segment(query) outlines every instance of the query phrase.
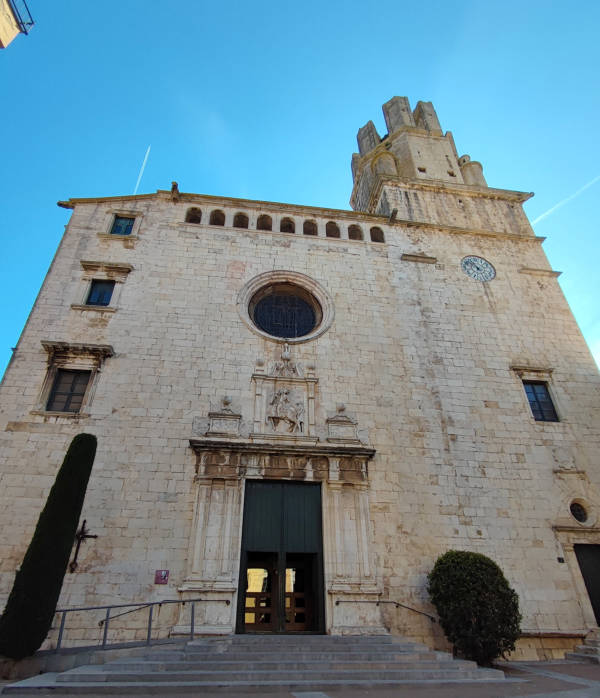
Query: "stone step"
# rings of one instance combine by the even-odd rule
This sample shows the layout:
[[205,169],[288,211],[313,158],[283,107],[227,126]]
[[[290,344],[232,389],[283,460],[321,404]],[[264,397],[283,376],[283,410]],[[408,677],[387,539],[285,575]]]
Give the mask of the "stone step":
[[184,650],[179,652],[175,651],[158,651],[141,655],[136,658],[160,661],[175,661],[212,662],[226,657],[233,661],[260,661],[266,659],[285,661],[287,659],[307,661],[317,661],[321,659],[335,660],[347,658],[361,660],[412,661],[447,658],[451,655],[442,652],[436,653],[430,651],[416,652],[355,652],[307,651],[281,652],[267,651],[208,653],[189,653]]
[[321,668],[336,669],[383,669],[410,666],[416,666],[423,668],[473,666],[470,662],[453,660],[449,658],[445,660],[437,660],[433,658],[428,660],[387,661],[383,660],[371,661],[358,659],[353,661],[339,659],[314,661],[310,660],[305,661],[288,658],[280,661],[268,661],[263,659],[259,661],[233,661],[229,659],[204,663],[200,662],[137,660],[120,660],[109,664],[115,671],[155,671],[206,670],[207,666],[221,671],[246,670],[254,668],[262,670],[293,669],[300,669],[304,670]]
[[26,694],[81,695],[94,694],[117,695],[188,694],[208,692],[234,693],[259,689],[265,693],[277,691],[324,691],[339,687],[367,688],[381,686],[486,682],[504,680],[504,674],[498,670],[478,668],[474,662],[453,659],[448,653],[430,651],[422,645],[388,637],[371,638],[312,636],[277,637],[235,636],[230,638],[200,639],[188,643],[184,648],[166,647],[145,648],[135,655],[104,664],[81,666],[59,674],[46,674],[4,687],[4,694]]
[[86,695],[111,695],[115,696],[132,695],[195,695],[206,692],[230,695],[235,692],[255,691],[259,687],[262,693],[278,692],[284,690],[291,692],[325,691],[338,688],[394,688],[400,686],[428,686],[433,687],[449,685],[473,684],[477,685],[496,682],[504,680],[504,675],[499,679],[495,676],[481,674],[474,679],[468,678],[449,678],[417,681],[413,680],[368,680],[347,682],[339,681],[316,681],[308,680],[282,683],[275,681],[264,681],[258,685],[252,682],[230,681],[226,683],[214,682],[166,682],[162,683],[152,682],[140,682],[127,685],[118,682],[57,684],[42,681],[45,675],[33,677],[17,684],[4,687],[3,694],[28,695],[46,695],[50,694],[54,696],[69,695],[81,696]]
[[447,678],[476,678],[480,671],[477,667],[470,669],[458,667],[451,669],[447,667],[427,669],[416,668],[394,669],[382,671],[360,670],[325,670],[318,668],[301,671],[251,671],[221,672],[217,671],[139,672],[119,672],[112,670],[103,671],[92,666],[75,669],[56,676],[56,682],[60,684],[65,683],[117,682],[124,683],[156,681],[161,683],[168,682],[194,682],[201,683],[210,682],[225,683],[232,680],[253,683],[258,686],[267,681],[276,681],[282,684],[298,681],[310,680],[314,682],[327,681],[339,681],[350,683],[356,680],[362,681],[369,680],[439,680]]
[[[446,668],[450,670],[476,667],[473,662],[448,660],[444,662],[435,660],[412,662],[405,662],[361,661],[351,662],[338,660],[332,661],[299,661],[289,660],[283,661],[237,662],[231,661],[211,662],[206,664],[187,662],[119,661],[110,663],[111,670],[118,672],[148,672],[201,671],[212,670],[234,672],[253,671],[311,671],[334,670],[370,670],[403,669],[407,667],[423,669],[431,669]],[[88,665],[96,667],[99,665]]]

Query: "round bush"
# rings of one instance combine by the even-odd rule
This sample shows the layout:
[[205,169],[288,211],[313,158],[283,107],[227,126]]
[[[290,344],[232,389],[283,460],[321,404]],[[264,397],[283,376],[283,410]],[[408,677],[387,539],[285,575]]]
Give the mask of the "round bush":
[[440,623],[449,641],[453,643],[457,654],[485,665],[515,648],[515,643],[520,635],[521,616],[516,592],[511,588],[498,565],[487,557],[478,553],[452,550],[439,557],[428,577],[428,591],[439,615]]

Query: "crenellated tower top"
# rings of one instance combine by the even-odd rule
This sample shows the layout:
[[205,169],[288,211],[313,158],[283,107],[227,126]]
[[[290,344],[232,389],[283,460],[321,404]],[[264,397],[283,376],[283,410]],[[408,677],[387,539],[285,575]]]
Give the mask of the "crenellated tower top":
[[350,203],[353,209],[373,213],[387,213],[382,206],[386,184],[421,181],[442,184],[466,185],[478,188],[487,187],[481,164],[470,160],[468,155],[458,156],[451,132],[443,133],[435,110],[431,102],[418,102],[416,108],[412,111],[407,97],[396,96],[382,106],[388,132],[384,137],[380,137],[372,121],[359,129],[357,136],[359,152],[352,155],[352,169],[354,185]]

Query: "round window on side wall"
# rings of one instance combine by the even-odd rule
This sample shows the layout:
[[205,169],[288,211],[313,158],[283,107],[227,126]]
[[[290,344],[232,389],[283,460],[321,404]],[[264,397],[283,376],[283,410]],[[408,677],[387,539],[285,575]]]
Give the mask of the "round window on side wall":
[[573,501],[570,505],[570,513],[579,523],[583,523],[587,522],[588,518],[588,513],[586,508],[581,502],[577,501]]

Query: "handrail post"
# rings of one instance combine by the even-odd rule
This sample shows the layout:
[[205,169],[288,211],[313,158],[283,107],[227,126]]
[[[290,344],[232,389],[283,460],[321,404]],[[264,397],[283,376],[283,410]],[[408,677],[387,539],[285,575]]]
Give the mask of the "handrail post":
[[106,610],[104,625],[103,634],[102,646],[103,650],[106,647],[109,622],[110,618],[110,608],[109,606]]
[[59,630],[58,638],[56,648],[58,651],[61,647],[63,635],[65,624],[67,611],[65,610],[66,611],[62,611],[61,620]]
[[154,604],[150,604],[149,608],[148,625],[147,636],[146,645],[150,645],[151,640],[152,622]]
[[194,639],[195,621],[195,604],[192,600],[191,605],[191,616],[190,635],[190,639],[193,640]]

